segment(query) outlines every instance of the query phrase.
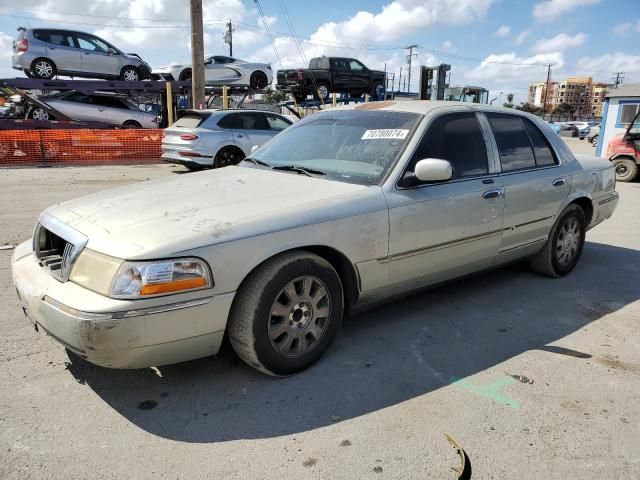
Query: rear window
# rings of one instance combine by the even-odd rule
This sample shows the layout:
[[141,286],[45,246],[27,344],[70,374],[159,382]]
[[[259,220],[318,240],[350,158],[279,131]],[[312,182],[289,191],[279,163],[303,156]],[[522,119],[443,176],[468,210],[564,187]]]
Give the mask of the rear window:
[[487,116],[495,137],[498,146],[501,164],[504,172],[531,168],[536,166],[535,158],[528,134],[519,116],[503,114],[488,113]]
[[536,164],[539,167],[557,164],[557,161],[547,140],[539,129],[529,120],[523,117],[522,120],[530,137],[534,152]]
[[187,113],[178,119],[171,127],[192,128],[196,128],[203,122],[204,118],[200,114],[194,113]]

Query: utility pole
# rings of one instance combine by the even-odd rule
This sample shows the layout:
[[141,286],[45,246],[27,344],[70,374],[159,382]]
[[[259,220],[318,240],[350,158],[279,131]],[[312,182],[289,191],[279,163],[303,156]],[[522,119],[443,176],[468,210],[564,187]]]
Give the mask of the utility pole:
[[411,72],[412,62],[413,56],[417,56],[418,55],[413,53],[413,49],[417,48],[416,44],[405,47],[409,50],[409,54],[407,55],[408,71],[408,81],[407,92],[409,92],[411,87]]
[[543,106],[543,117],[546,113],[547,109],[547,99],[549,87],[551,71],[551,68],[553,64],[547,64],[548,68],[547,77],[544,93]]
[[194,109],[200,109],[204,108],[205,100],[205,83],[204,60],[203,22],[202,0],[190,0],[191,41],[192,59],[192,105]]
[[232,23],[231,18],[227,24],[227,30],[223,36],[224,43],[230,44],[229,45],[229,56],[233,58],[233,32]]
[[624,73],[626,72],[618,72],[613,75],[615,75],[615,79],[613,76],[612,78],[614,81],[615,87],[613,88],[617,88],[619,84],[620,84],[623,82],[624,78]]

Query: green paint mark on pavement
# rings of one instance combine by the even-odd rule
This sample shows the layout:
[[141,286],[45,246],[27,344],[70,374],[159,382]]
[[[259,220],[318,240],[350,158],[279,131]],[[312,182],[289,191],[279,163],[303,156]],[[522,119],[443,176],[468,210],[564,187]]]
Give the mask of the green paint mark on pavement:
[[515,379],[510,376],[506,376],[484,386],[479,386],[472,383],[465,379],[460,379],[456,377],[451,377],[452,384],[459,386],[490,399],[499,404],[509,406],[515,409],[519,409],[519,402],[500,393],[500,389],[517,382]]

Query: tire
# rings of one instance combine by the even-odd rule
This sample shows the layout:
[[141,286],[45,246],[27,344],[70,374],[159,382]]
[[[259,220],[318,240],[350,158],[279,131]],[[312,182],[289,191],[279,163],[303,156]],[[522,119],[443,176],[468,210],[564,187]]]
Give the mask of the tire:
[[593,147],[597,147],[598,145],[598,139],[599,135],[595,135],[591,140],[591,143]]
[[376,82],[373,87],[371,92],[371,96],[376,99],[378,99],[382,97],[384,93],[384,86],[382,82]]
[[546,244],[540,252],[530,260],[530,267],[537,273],[556,278],[566,275],[573,270],[579,259],[585,242],[587,222],[585,214],[581,207],[576,204],[570,204],[559,216],[552,229]]
[[179,77],[179,81],[186,81],[191,80],[192,76],[192,70],[190,69],[186,69],[181,72]]
[[39,107],[36,107],[29,112],[29,118],[37,120],[41,120],[45,121],[50,120],[52,119],[50,114],[45,110]]
[[34,78],[43,79],[51,79],[57,74],[57,70],[55,64],[50,60],[46,58],[37,58],[32,62],[31,67],[31,73]]
[[257,90],[262,90],[266,88],[268,84],[268,78],[262,71],[258,71],[251,74],[250,80],[250,88]]
[[620,157],[613,160],[612,162],[614,165],[615,170],[616,180],[622,182],[629,182],[635,179],[638,173],[638,164],[630,157]]
[[244,153],[236,147],[224,147],[215,154],[213,168],[221,168],[229,166],[236,165],[245,157]]
[[142,128],[141,124],[138,122],[134,120],[128,120],[121,124],[125,127],[132,128]]
[[294,251],[272,258],[257,268],[240,286],[230,312],[228,327],[229,338],[235,351],[244,362],[265,373],[276,376],[290,375],[306,369],[318,360],[330,346],[338,332],[343,314],[343,293],[341,281],[335,269],[325,260],[308,252]]
[[127,81],[141,81],[141,76],[140,71],[136,67],[130,66],[125,66],[121,71],[120,80]]
[[329,99],[330,93],[330,89],[329,85],[323,82],[318,82],[317,85],[317,89],[318,90],[314,89],[314,99],[319,100],[326,101]]

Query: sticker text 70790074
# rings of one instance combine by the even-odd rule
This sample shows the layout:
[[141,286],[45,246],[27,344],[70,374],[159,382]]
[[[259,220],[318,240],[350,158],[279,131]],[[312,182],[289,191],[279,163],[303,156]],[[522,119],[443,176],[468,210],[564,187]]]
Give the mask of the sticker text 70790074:
[[386,139],[405,139],[409,133],[409,129],[376,129],[372,130],[366,130],[360,140]]

